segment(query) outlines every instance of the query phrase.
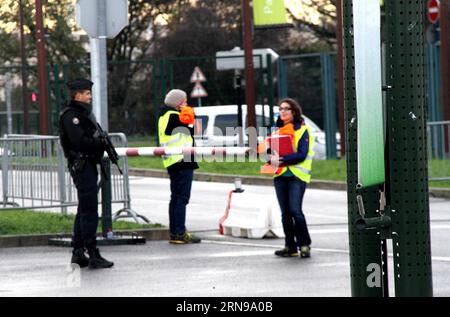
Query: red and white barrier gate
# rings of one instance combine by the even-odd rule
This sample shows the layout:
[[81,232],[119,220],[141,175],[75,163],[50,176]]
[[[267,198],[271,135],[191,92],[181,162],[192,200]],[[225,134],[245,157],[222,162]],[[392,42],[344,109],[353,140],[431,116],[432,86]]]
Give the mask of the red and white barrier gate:
[[175,148],[155,147],[141,147],[137,148],[115,148],[119,156],[152,156],[175,155],[190,155],[190,154],[206,156],[218,156],[222,155],[235,156],[247,156],[250,152],[251,148],[245,147],[179,147]]

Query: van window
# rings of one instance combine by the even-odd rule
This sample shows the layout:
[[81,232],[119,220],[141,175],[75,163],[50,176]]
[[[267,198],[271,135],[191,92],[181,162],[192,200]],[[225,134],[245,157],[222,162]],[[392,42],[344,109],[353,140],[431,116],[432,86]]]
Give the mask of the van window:
[[208,116],[196,116],[195,124],[194,129],[194,135],[204,135],[206,129],[208,124]]
[[265,117],[265,121],[264,119],[263,121],[264,117],[261,115],[257,115],[256,117],[257,127],[263,127],[270,124],[270,122],[268,121],[270,121],[268,117]]
[[226,128],[236,128],[238,125],[237,115],[235,114],[230,114],[226,115],[218,115],[215,117],[214,130],[214,135],[225,136],[226,134]]
[[[270,119],[269,117],[265,117],[265,123],[263,120],[263,116],[261,115],[256,115],[256,122],[258,129],[259,127],[270,126]],[[248,119],[246,115],[245,120],[245,126],[247,126],[247,121]]]

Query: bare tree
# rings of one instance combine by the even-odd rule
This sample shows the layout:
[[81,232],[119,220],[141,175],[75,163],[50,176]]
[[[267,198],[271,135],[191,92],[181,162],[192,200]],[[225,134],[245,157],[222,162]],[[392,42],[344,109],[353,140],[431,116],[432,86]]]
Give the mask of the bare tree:
[[331,45],[336,43],[336,34],[335,30],[336,26],[336,0],[301,0],[304,7],[303,11],[308,14],[298,15],[288,8],[288,10],[294,22],[295,28],[302,33],[311,33],[315,36],[317,41],[321,41]]
[[[74,7],[71,0],[58,0],[45,2],[45,31],[47,58],[49,64],[82,62],[86,57],[86,52],[83,47],[83,42],[73,35],[75,28],[70,17],[74,16]],[[19,63],[20,50],[19,41],[19,12],[18,1],[14,0],[2,0],[0,7],[0,62]],[[36,57],[36,32],[34,12],[34,1],[23,1],[24,7],[24,19],[27,41],[26,54],[27,58],[31,58]]]
[[139,132],[149,133],[155,130],[155,119],[159,105],[154,103],[159,99],[157,83],[159,69],[159,65],[155,59],[156,44],[160,38],[164,36],[165,29],[164,24],[175,22],[181,7],[189,6],[189,0],[129,0],[129,23],[115,38],[108,41],[109,84],[110,124],[116,131],[120,130],[131,134]]

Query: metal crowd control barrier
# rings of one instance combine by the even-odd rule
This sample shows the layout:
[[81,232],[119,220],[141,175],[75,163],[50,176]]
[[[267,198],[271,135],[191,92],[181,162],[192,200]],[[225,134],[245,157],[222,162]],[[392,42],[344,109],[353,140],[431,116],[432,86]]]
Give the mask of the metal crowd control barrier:
[[427,125],[428,147],[428,158],[429,180],[442,181],[450,180],[450,121],[439,121],[437,122],[428,122]]
[[[0,139],[0,154],[2,154],[2,200],[0,204],[1,210],[12,209],[42,209],[61,208],[63,214],[67,214],[67,208],[71,206],[77,206],[77,193],[67,168],[67,164],[57,136],[27,135],[14,135],[6,135]],[[128,158],[124,157],[119,160],[123,172],[122,176],[114,165],[111,169],[111,204],[124,204],[122,208],[113,215],[113,219],[132,217],[138,223],[138,217],[149,223],[147,218],[137,214],[131,207],[131,202],[129,190]],[[111,133],[110,137],[115,146],[126,147],[128,142],[124,133]],[[99,203],[101,203],[101,195],[99,195]]]

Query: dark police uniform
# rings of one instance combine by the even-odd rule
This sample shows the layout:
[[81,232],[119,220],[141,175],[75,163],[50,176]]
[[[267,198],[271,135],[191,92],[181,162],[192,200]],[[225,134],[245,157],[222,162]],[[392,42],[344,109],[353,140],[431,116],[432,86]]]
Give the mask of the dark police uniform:
[[[72,259],[72,263],[76,263],[83,267],[88,265],[92,268],[112,267],[113,263],[107,261],[101,257],[96,246],[96,233],[99,219],[98,214],[98,187],[97,183],[98,177],[97,164],[101,164],[101,159],[107,146],[102,139],[98,136],[97,129],[97,123],[90,104],[72,100],[67,107],[60,114],[59,126],[60,140],[66,157],[68,162],[68,167],[78,194],[78,207],[74,227],[72,245],[74,249]],[[80,79],[68,83],[69,89],[73,91],[80,90],[90,90],[93,84],[90,80]],[[89,263],[83,252],[85,247],[89,254]],[[98,261],[91,261],[96,258]]]

